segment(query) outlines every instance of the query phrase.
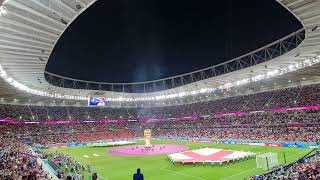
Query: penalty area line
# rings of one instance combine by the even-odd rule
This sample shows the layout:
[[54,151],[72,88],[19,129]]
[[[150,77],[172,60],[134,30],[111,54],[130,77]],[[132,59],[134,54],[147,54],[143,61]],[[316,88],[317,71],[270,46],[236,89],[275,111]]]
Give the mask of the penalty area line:
[[165,168],[167,167],[163,167],[159,169],[165,171],[169,172],[183,176],[190,177],[200,180],[207,180],[199,177],[198,177],[187,174],[182,173],[174,171],[167,169]]
[[224,178],[221,179],[228,179],[232,177],[240,175],[249,171],[251,171],[255,169],[258,169],[256,168],[251,168],[253,169],[249,169],[245,171],[239,172],[241,173],[234,174],[230,176],[228,176]]

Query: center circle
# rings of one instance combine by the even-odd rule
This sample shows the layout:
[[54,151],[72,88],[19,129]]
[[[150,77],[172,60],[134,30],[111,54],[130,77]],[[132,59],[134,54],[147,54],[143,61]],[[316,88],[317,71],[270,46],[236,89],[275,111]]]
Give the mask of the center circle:
[[120,147],[114,148],[108,151],[108,153],[112,155],[123,156],[142,156],[155,155],[166,154],[175,153],[188,150],[188,147],[186,146],[181,145],[162,144],[158,144],[154,145],[151,148],[147,149],[146,150],[144,145],[135,145],[123,147]]

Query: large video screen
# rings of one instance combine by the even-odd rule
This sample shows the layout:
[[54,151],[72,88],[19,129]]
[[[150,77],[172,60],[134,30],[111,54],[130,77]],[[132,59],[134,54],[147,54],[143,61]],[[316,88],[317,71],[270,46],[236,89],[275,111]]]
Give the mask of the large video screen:
[[89,101],[88,104],[90,106],[105,106],[106,100],[106,98],[104,97],[91,96]]

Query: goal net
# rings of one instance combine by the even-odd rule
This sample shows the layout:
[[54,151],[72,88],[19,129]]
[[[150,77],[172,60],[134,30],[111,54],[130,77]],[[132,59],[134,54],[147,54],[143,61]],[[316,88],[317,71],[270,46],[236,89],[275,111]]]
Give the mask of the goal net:
[[269,152],[270,153],[261,154],[256,156],[256,160],[257,168],[261,168],[266,169],[264,170],[270,169],[278,165],[279,164],[278,159],[278,155],[277,153],[273,153]]

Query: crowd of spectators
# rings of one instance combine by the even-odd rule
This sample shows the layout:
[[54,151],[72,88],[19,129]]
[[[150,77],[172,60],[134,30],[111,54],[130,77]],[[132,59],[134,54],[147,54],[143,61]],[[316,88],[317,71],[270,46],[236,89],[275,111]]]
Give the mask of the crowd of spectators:
[[293,164],[288,166],[289,167],[281,167],[278,169],[270,173],[263,175],[257,176],[250,178],[253,180],[276,180],[281,179],[285,180],[289,179],[300,180],[319,180],[320,178],[320,154],[318,153],[314,155],[309,157],[306,157]]
[[52,162],[56,164],[59,168],[57,172],[57,177],[60,179],[66,179],[67,175],[68,176],[72,177],[73,180],[80,180],[84,179],[82,175],[84,170],[87,169],[72,157],[68,155],[62,153],[56,152],[52,152],[54,153],[47,153],[45,154]]
[[110,140],[116,138],[132,138],[135,136],[129,131],[133,131],[125,124],[101,124],[91,123],[89,124],[78,124],[46,125],[41,124],[35,125],[25,125],[21,124],[7,125],[0,125],[0,137],[4,137],[17,138],[22,140],[25,142],[31,142],[44,145],[49,144],[63,143],[78,142],[90,141],[105,140]]
[[138,115],[144,117],[163,118],[178,117],[196,115],[200,116],[220,113],[239,112],[265,111],[272,109],[288,107],[295,107],[313,105],[320,105],[320,85],[311,85],[309,86],[301,86],[283,89],[272,91],[261,92],[249,95],[235,96],[222,99],[189,104],[176,106],[145,108],[138,111]]
[[0,136],[5,137],[13,137],[21,139],[25,141],[43,145],[50,144],[77,142],[84,142],[102,140],[109,140],[123,138],[143,137],[143,129],[152,129],[153,136],[166,137],[209,138],[218,140],[229,139],[265,140],[282,141],[294,141],[315,142],[320,135],[320,110],[300,110],[298,111],[276,112],[269,112],[248,114],[237,116],[231,116],[211,117],[188,120],[166,120],[153,122],[135,121],[126,121],[118,123],[114,122],[108,123],[101,123],[93,122],[89,123],[67,124],[9,124],[0,126]]
[[197,115],[199,116],[219,113],[240,112],[264,111],[277,108],[288,107],[295,107],[320,104],[320,85],[312,85],[308,86],[301,86],[271,91],[261,92],[248,95],[237,96],[196,103],[175,106],[157,107],[133,108],[113,108],[109,107],[105,108],[80,107],[62,106],[37,106],[27,105],[23,106],[19,105],[0,105],[0,119],[8,118],[16,121],[23,120],[35,120],[39,121],[50,120],[67,120],[74,119],[82,121],[84,120],[121,119],[136,119],[144,117],[151,118],[167,118]]
[[7,180],[12,180],[10,179],[16,180],[20,179],[35,180],[41,179],[42,180],[47,180],[51,179],[48,173],[42,169],[42,165],[37,162],[37,158],[31,153],[30,147],[17,141],[16,139],[2,138],[0,140],[0,179]]

